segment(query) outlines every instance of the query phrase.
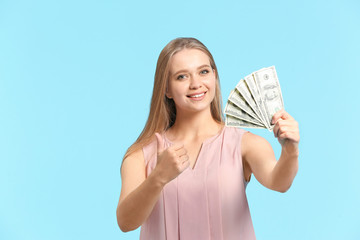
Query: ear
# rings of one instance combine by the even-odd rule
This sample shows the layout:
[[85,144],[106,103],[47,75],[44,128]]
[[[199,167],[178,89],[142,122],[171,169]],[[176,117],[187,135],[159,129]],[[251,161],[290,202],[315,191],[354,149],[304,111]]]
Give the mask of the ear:
[[170,93],[169,94],[167,87],[166,90],[165,94],[167,98],[172,99],[172,97]]
[[167,98],[172,99],[172,98],[170,94],[171,93],[166,92],[165,95]]

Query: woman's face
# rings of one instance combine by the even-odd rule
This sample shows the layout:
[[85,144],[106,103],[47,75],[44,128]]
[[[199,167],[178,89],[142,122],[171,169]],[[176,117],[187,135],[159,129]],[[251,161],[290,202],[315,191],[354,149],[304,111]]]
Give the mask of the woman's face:
[[177,112],[184,111],[196,112],[209,109],[211,103],[215,97],[216,77],[215,70],[211,69],[209,58],[205,53],[200,50],[194,49],[184,49],[174,54],[170,61],[170,69],[167,92],[166,91],[166,96],[174,100],[176,106]]

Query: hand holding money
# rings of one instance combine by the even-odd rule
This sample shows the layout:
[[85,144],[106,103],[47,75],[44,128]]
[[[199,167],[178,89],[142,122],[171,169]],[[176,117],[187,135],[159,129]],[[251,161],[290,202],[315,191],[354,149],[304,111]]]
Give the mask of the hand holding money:
[[293,154],[298,152],[299,134],[298,123],[285,111],[280,86],[275,68],[274,66],[266,68],[263,68],[251,74],[240,80],[235,89],[231,91],[225,108],[226,120],[226,125],[248,128],[266,128],[270,131],[273,130],[275,136],[286,152]]
[[274,115],[271,122],[275,124],[273,129],[274,135],[282,146],[283,150],[284,150],[289,154],[293,154],[297,155],[299,154],[298,149],[299,139],[300,141],[299,129],[297,121],[289,114],[284,110],[283,109],[274,114]]

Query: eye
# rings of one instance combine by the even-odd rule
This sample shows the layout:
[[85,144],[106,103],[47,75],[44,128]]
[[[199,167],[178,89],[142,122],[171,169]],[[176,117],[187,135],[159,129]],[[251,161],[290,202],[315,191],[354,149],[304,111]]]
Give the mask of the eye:
[[179,75],[177,78],[177,80],[181,80],[185,78],[185,75]]
[[209,70],[205,69],[206,70],[203,70],[199,73],[204,74],[210,73],[209,72]]

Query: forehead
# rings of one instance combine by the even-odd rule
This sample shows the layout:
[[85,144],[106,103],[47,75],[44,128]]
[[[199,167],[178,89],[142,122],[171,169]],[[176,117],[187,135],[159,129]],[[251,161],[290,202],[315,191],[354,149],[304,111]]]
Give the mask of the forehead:
[[203,51],[196,49],[184,49],[174,54],[170,60],[170,73],[174,73],[179,70],[190,70],[195,69],[200,66],[207,64],[210,66],[210,62],[209,58]]

